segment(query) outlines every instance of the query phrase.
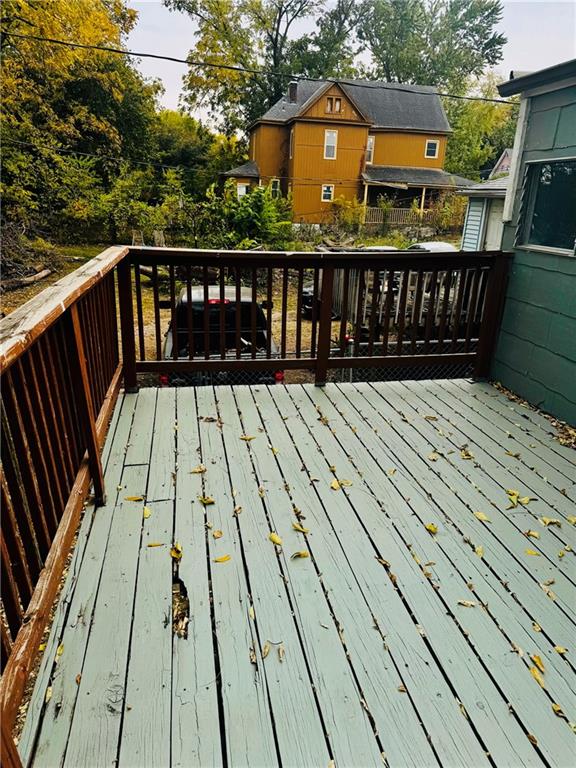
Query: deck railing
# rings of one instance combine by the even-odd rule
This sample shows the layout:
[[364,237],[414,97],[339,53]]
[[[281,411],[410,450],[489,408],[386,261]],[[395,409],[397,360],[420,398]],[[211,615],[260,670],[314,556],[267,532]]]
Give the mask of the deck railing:
[[[0,322],[0,362],[2,397],[2,427],[1,642],[3,675],[0,684],[3,750],[6,765],[19,765],[11,751],[10,734],[58,587],[91,483],[96,504],[102,503],[105,493],[100,454],[111,414],[122,383],[127,391],[137,390],[142,377],[175,373],[308,370],[318,386],[325,383],[333,369],[413,367],[442,363],[469,363],[478,377],[488,374],[504,296],[508,257],[500,252],[423,254],[415,252],[351,253],[222,252],[163,248],[113,247],[49,288]],[[237,311],[231,328],[226,306],[249,298],[247,319]],[[212,309],[197,316],[189,309],[198,299]],[[168,328],[176,329],[171,348],[165,347]]]

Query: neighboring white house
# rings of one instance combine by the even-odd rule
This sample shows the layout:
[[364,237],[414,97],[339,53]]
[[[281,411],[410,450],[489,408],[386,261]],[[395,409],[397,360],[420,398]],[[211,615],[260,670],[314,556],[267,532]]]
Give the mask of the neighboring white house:
[[497,178],[492,178],[487,181],[469,187],[458,193],[469,198],[468,207],[466,212],[461,245],[461,250],[465,251],[488,250],[500,250],[504,225],[503,221],[504,203],[508,180],[508,175]]

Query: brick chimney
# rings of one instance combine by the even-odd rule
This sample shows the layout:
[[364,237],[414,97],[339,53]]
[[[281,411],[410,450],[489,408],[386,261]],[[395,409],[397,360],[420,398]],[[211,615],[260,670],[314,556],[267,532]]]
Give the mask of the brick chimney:
[[297,95],[298,81],[291,81],[288,86],[288,103],[296,103],[297,99]]

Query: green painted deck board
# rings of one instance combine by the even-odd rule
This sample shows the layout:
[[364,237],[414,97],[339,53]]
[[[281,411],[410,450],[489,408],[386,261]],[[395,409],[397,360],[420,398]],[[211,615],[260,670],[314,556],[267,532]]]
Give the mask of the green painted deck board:
[[[485,765],[514,766],[569,765],[576,743],[568,722],[553,714],[552,703],[559,704],[571,722],[576,721],[575,571],[573,550],[558,560],[557,551],[574,541],[573,454],[553,440],[549,423],[486,385],[460,381],[299,386],[145,389],[119,400],[103,454],[108,494],[107,506],[86,513],[31,702],[19,747],[25,766],[329,766],[382,765],[382,751],[389,767]],[[173,635],[171,611],[172,580],[179,577],[191,601],[187,638]],[[506,486],[539,498],[520,510],[507,510]],[[534,653],[544,660],[543,689],[529,672]],[[307,536],[294,530],[294,508],[304,513]],[[537,520],[542,515],[561,518],[562,528],[544,528]],[[169,550],[176,540],[184,554],[176,569]],[[459,446],[467,443],[477,462],[462,460]],[[552,579],[556,600],[549,599],[540,585]],[[334,473],[353,485],[331,490]],[[284,644],[282,662],[275,643],[263,659],[265,641]],[[278,549],[267,538],[272,529],[283,538]],[[520,460],[504,455],[509,443],[522,454]],[[541,539],[526,539],[523,529],[538,529]],[[427,521],[439,524],[435,538],[424,529]],[[481,522],[472,512],[483,510],[492,522]],[[475,607],[458,606],[459,598],[476,601]],[[555,644],[569,648],[565,657],[554,651]],[[211,496],[216,503],[204,506],[198,497]],[[525,555],[526,547],[542,553],[538,558]],[[427,459],[433,449],[442,454],[436,462]],[[300,549],[310,556],[291,560]],[[190,472],[202,462],[206,473]],[[146,502],[125,499],[142,494]]]

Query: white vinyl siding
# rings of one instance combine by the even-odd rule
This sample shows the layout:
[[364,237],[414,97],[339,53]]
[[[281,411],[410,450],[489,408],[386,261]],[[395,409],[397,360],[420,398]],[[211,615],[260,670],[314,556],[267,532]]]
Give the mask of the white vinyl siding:
[[324,153],[324,159],[328,159],[335,160],[337,153],[337,142],[338,132],[335,130],[325,130]]
[[464,251],[475,251],[480,249],[480,241],[482,234],[485,205],[485,199],[474,199],[470,198],[468,205],[464,226],[461,249]]

